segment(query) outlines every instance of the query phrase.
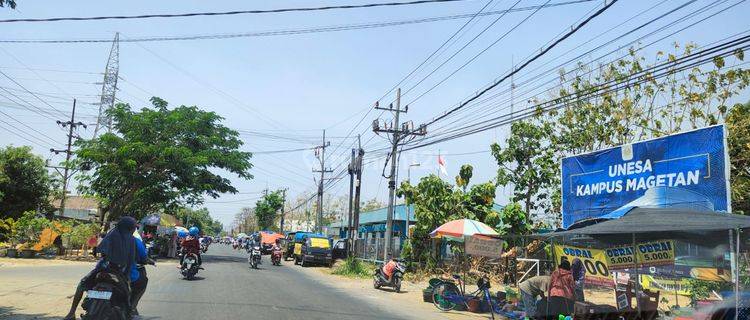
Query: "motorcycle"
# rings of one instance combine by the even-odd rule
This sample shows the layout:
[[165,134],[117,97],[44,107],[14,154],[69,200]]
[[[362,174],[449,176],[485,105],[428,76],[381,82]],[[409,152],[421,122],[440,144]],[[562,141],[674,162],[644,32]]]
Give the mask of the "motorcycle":
[[283,253],[280,247],[274,247],[272,252],[271,259],[273,265],[280,266]]
[[115,271],[106,268],[95,275],[95,284],[92,290],[87,290],[87,295],[82,304],[85,313],[81,315],[81,319],[88,320],[123,320],[131,318],[129,306],[129,293],[128,284],[125,280],[124,276]]
[[261,256],[260,247],[258,246],[254,246],[250,251],[250,256],[248,257],[248,261],[250,265],[253,269],[257,269],[257,267],[261,262]]
[[155,247],[155,244],[153,240],[145,242],[145,245],[147,253],[147,256],[151,259],[156,259],[158,255],[158,251],[157,253],[158,248]]
[[401,284],[404,274],[406,270],[406,266],[401,261],[397,261],[396,267],[390,279],[387,279],[386,275],[382,272],[382,266],[377,267],[374,272],[373,285],[375,289],[379,289],[382,287],[389,287],[393,288],[398,293],[401,289]]
[[208,248],[208,244],[204,243],[203,242],[200,246],[200,248],[202,253],[206,253],[206,252]]
[[200,268],[198,264],[198,256],[193,253],[189,253],[184,256],[180,271],[180,272],[184,279],[193,280],[195,276]]

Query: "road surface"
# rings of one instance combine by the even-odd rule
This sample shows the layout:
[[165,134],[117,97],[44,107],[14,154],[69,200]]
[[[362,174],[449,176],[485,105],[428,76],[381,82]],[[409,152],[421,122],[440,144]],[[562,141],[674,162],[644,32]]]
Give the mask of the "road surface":
[[[156,267],[148,267],[149,279],[148,289],[141,302],[139,309],[142,319],[363,319],[423,319],[436,317],[410,310],[409,305],[392,306],[386,301],[368,299],[369,291],[361,292],[329,286],[326,282],[336,278],[319,275],[313,270],[304,270],[290,261],[280,266],[270,265],[269,256],[265,256],[259,270],[249,269],[245,252],[236,251],[227,246],[216,244],[211,246],[203,258],[205,269],[200,271],[197,278],[192,281],[182,280],[173,260],[159,261]],[[0,283],[8,284],[0,288],[0,319],[57,319],[64,314],[78,280],[91,269],[91,264],[0,268]]]

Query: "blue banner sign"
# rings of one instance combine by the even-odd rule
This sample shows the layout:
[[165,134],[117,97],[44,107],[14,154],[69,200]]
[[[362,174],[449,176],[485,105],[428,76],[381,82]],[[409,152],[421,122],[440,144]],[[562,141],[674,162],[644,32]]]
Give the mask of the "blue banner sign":
[[562,205],[563,227],[567,228],[577,221],[593,218],[618,218],[634,207],[678,207],[695,210],[731,211],[728,184],[729,168],[726,150],[726,132],[723,124],[709,127],[575,156],[564,158],[562,162]]

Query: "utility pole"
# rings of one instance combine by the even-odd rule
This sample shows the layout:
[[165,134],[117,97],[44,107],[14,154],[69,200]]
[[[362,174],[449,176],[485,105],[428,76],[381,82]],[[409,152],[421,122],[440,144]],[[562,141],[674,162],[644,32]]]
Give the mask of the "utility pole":
[[[67,126],[69,130],[67,136],[68,137],[67,144],[65,149],[49,149],[53,154],[65,153],[66,156],[65,161],[62,167],[56,166],[50,166],[48,163],[47,167],[55,169],[62,178],[62,195],[60,203],[59,214],[63,216],[66,202],[68,181],[75,171],[71,169],[70,161],[72,156],[72,147],[75,128],[79,126],[86,128],[85,124],[81,122],[75,122],[76,98],[73,102],[71,117],[69,121],[56,121],[56,123],[64,128]],[[64,170],[61,173],[60,169]]]
[[354,181],[354,177],[356,173],[356,149],[352,148],[351,153],[351,159],[350,163],[348,167],[348,172],[350,177],[349,196],[349,201],[347,225],[347,231],[346,235],[349,251],[353,245],[352,229],[353,225],[353,215]]
[[356,239],[358,238],[359,232],[360,201],[361,189],[363,157],[365,153],[361,146],[360,135],[358,135],[358,152],[355,164],[355,190],[353,216],[352,220],[353,220],[351,231],[352,233],[351,239],[353,239],[352,243],[352,247],[350,249],[351,254],[354,256],[356,255],[355,246],[356,248]]
[[390,158],[391,163],[390,174],[385,177],[389,179],[389,197],[386,226],[384,255],[383,257],[384,261],[389,259],[391,253],[394,209],[396,182],[396,175],[398,156],[398,149],[401,139],[418,136],[422,136],[426,134],[426,126],[422,125],[415,130],[411,121],[403,123],[399,123],[400,113],[408,113],[408,105],[402,110],[400,106],[401,94],[401,89],[398,88],[396,94],[396,103],[395,107],[391,104],[386,108],[381,108],[376,102],[375,109],[394,112],[394,121],[389,124],[385,123],[381,128],[381,121],[378,119],[373,122],[373,131],[376,133],[390,133],[392,145],[391,149]]
[[286,197],[286,193],[288,188],[284,188],[282,192],[283,192],[283,203],[281,211],[280,224],[280,232],[283,234],[285,218],[285,209]]
[[318,182],[317,203],[317,210],[315,230],[318,234],[322,232],[323,198],[323,186],[325,179],[325,173],[331,173],[332,170],[325,168],[325,151],[328,146],[330,146],[330,142],[326,142],[325,131],[323,129],[323,135],[322,144],[316,147],[315,150],[316,157],[319,159],[320,165],[320,170],[313,170],[313,172],[320,172],[320,178]]

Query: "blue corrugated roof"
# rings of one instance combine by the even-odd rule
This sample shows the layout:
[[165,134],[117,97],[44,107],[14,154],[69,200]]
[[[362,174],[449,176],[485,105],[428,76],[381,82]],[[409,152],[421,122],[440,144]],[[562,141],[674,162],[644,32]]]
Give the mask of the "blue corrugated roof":
[[[387,217],[387,207],[360,213],[359,225],[362,225],[374,223],[381,223],[386,221]],[[407,206],[403,203],[398,205],[394,206],[394,215],[393,219],[396,221],[405,221],[406,219]],[[342,221],[334,222],[328,226],[332,228],[339,228],[348,225],[348,217],[344,216]],[[414,206],[409,204],[409,221],[416,221],[414,213]],[[504,207],[498,204],[493,204],[493,210],[497,211],[499,212]]]

